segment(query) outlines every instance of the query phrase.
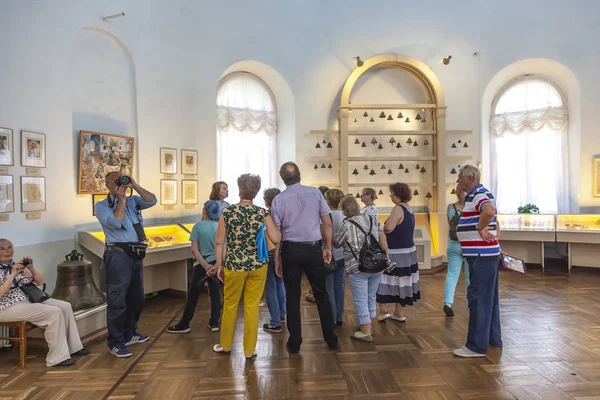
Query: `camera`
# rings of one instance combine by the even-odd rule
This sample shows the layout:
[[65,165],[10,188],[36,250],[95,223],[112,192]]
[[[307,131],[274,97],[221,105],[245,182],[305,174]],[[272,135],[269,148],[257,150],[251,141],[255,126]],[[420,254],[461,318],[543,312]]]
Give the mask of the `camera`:
[[385,272],[390,273],[392,272],[396,265],[396,262],[390,261],[392,260],[387,260],[387,269],[386,267]]
[[30,264],[32,263],[32,262],[31,258],[26,257],[22,259],[21,264],[26,267]]
[[121,176],[117,179],[116,184],[117,186],[121,186],[130,184],[131,180],[132,179],[128,176],[125,175]]

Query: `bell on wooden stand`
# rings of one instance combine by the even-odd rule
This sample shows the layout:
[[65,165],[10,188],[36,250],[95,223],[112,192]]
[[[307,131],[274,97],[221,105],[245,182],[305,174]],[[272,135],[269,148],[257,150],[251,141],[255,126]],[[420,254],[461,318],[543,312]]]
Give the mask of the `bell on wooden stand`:
[[83,255],[75,250],[65,256],[65,261],[58,265],[56,283],[54,291],[51,296],[52,298],[65,301],[71,304],[73,311],[88,309],[102,304],[106,301],[105,297],[96,286],[93,277],[92,265],[90,261],[85,260]]

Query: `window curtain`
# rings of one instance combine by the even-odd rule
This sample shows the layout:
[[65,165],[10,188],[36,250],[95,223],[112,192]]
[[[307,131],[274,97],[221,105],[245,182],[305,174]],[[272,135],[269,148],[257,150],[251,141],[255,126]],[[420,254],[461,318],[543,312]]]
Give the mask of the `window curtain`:
[[234,203],[239,201],[239,191],[237,185],[237,178],[244,173],[251,173],[259,175],[262,181],[261,189],[255,200],[255,204],[265,206],[261,195],[264,189],[276,186],[276,141],[277,127],[276,106],[270,91],[263,81],[251,74],[242,72],[228,75],[220,82],[217,95],[217,120],[216,124],[217,138],[217,180],[224,181],[229,185],[229,197],[227,201]]
[[532,203],[538,206],[541,213],[570,213],[569,198],[568,165],[568,143],[567,139],[568,113],[567,107],[561,106],[555,107],[549,106],[530,110],[506,112],[492,115],[490,123],[492,157],[492,177],[491,188],[497,199],[498,213],[516,213],[519,206]]

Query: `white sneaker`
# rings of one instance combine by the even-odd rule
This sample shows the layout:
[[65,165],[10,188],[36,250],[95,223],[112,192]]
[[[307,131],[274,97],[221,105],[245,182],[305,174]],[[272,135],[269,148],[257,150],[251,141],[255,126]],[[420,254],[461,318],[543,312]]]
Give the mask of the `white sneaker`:
[[396,321],[401,322],[405,322],[406,320],[406,316],[399,317],[393,314],[390,314],[389,318]]
[[466,346],[461,348],[453,350],[454,355],[460,357],[468,358],[479,357],[485,357],[486,355],[487,354],[478,353],[473,351],[469,349]]

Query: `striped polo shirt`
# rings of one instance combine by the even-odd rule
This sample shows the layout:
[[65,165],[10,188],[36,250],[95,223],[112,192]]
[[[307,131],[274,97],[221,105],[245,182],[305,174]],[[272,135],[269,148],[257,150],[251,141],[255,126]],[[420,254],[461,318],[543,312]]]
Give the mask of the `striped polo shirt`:
[[[468,193],[465,199],[465,205],[457,229],[457,234],[462,250],[464,257],[491,257],[500,255],[500,247],[497,239],[491,242],[484,241],[477,230],[477,226],[479,222],[482,208],[486,203],[490,203],[495,209],[496,207],[494,196],[483,185],[479,184]],[[489,225],[491,234],[496,235],[496,215]]]

